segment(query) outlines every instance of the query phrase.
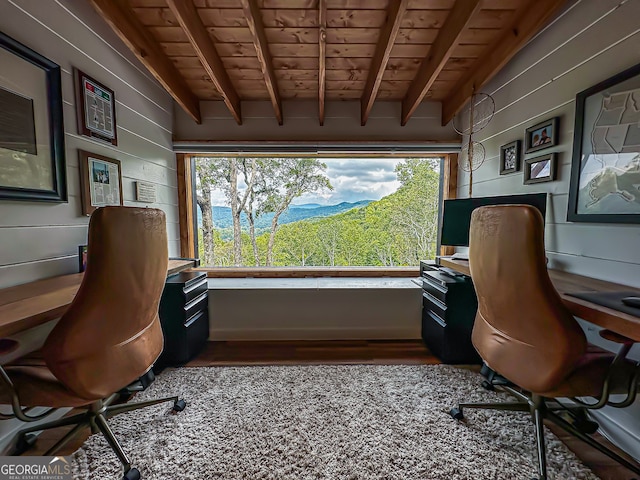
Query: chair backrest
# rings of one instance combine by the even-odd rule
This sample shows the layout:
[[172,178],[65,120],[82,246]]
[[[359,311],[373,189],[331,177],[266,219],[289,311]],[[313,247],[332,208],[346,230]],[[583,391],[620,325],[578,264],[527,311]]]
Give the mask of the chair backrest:
[[163,349],[163,337],[158,315],[158,308],[167,273],[168,255],[165,216],[161,210],[129,207],[102,207],[94,212],[89,222],[87,267],[82,283],[73,302],[45,341],[43,355],[47,366],[66,387],[83,398],[90,399],[104,398],[124,387],[145,373],[156,360]]
[[557,385],[574,369],[579,358],[584,354],[586,347],[585,335],[577,322],[563,304],[548,275],[544,244],[544,221],[539,211],[533,207],[524,205],[502,205],[477,208],[472,214],[469,247],[469,264],[478,299],[478,309],[471,340],[484,361],[492,368],[516,384],[532,392],[544,393]]

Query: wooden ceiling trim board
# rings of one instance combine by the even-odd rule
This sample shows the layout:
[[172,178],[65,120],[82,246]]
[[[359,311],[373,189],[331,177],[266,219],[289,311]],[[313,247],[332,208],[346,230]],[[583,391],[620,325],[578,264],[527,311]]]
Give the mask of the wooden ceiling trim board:
[[242,124],[240,99],[227,73],[209,34],[202,23],[196,9],[191,0],[166,0],[169,7],[177,19],[207,74],[223,98],[225,104],[238,125]]
[[470,22],[472,17],[480,10],[481,0],[466,0],[456,2],[429,53],[424,59],[416,76],[408,90],[402,102],[401,125],[405,125],[436,79],[457,46],[463,32]]
[[326,78],[326,55],[327,33],[327,9],[326,0],[318,0],[318,23],[319,27],[318,32],[318,47],[319,45],[318,56],[319,65],[318,74],[318,90],[319,112],[319,125],[324,126],[325,112]]
[[183,109],[200,125],[201,117],[199,105],[199,100],[189,87],[175,66],[163,52],[161,47],[141,23],[126,2],[122,0],[90,0],[93,6],[114,31]]
[[245,17],[254,39],[254,43],[257,55],[264,75],[264,79],[274,110],[277,121],[279,125],[283,125],[282,104],[274,72],[273,63],[266,37],[260,9],[257,5],[255,0],[241,0],[242,5]]
[[566,4],[566,0],[531,0],[518,10],[509,28],[505,29],[503,35],[498,38],[487,48],[486,53],[479,58],[472,69],[452,90],[443,103],[442,110],[442,124],[446,125],[471,97],[473,90],[478,91],[553,17],[559,9]]
[[374,103],[390,56],[400,29],[400,25],[408,4],[408,0],[390,0],[386,23],[381,32],[379,38],[371,65],[366,83],[361,99],[361,125],[365,126]]

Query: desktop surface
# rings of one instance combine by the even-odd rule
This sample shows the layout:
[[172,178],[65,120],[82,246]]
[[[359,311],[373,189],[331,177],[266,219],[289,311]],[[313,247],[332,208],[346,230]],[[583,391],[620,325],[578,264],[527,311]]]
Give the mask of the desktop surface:
[[[571,293],[586,292],[617,292],[621,291],[634,292],[640,296],[640,289],[635,288],[615,283],[553,269],[548,269],[549,276],[555,288],[558,292],[564,304],[573,315],[577,317],[619,334],[640,342],[640,316],[634,315],[607,307],[593,302],[572,296]],[[454,260],[449,257],[437,257],[440,265],[470,276],[469,261],[461,260]]]

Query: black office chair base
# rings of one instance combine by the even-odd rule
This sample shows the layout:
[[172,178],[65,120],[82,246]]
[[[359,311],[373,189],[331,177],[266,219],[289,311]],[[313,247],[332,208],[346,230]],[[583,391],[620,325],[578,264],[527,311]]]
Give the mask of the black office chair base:
[[[578,414],[573,417],[579,420],[573,422],[568,421],[556,412],[561,411],[571,411],[571,409],[556,402],[536,395],[528,396],[520,391],[507,386],[502,386],[502,388],[517,398],[519,402],[487,403],[462,403],[449,411],[449,415],[456,420],[465,421],[464,409],[488,409],[504,411],[516,411],[529,412],[535,425],[535,429],[538,458],[538,470],[539,476],[534,480],[548,480],[546,460],[546,450],[543,421],[546,419],[551,421],[562,429],[575,436],[633,472],[640,475],[640,466],[629,461],[594,439],[582,430],[592,430],[597,423],[587,419],[582,408],[578,408]],[[584,415],[584,423],[580,424],[580,415]]]
[[35,442],[36,437],[33,432],[65,426],[75,425],[69,432],[44,453],[45,456],[52,456],[70,441],[82,429],[88,427],[95,433],[101,432],[124,467],[123,480],[137,480],[141,479],[139,470],[131,467],[131,462],[115,436],[108,423],[108,419],[120,413],[129,412],[150,406],[173,401],[172,413],[181,412],[186,406],[186,402],[176,396],[125,404],[111,405],[119,396],[118,392],[104,401],[99,401],[89,406],[86,412],[78,414],[41,424],[32,426],[22,430],[17,434],[15,455],[19,455],[30,448]]

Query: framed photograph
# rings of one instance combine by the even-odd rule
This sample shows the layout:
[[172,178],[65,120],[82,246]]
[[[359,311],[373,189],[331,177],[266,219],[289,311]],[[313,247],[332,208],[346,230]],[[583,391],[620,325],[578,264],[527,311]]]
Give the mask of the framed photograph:
[[105,206],[123,205],[121,165],[120,161],[108,157],[79,150],[79,161],[81,185],[81,193],[83,214],[89,215],[97,208]]
[[99,139],[115,146],[117,141],[115,98],[114,91],[110,89],[85,73],[74,68],[78,130],[80,134]]
[[521,140],[517,140],[500,147],[500,175],[508,174],[516,172],[520,170],[521,154]]
[[589,222],[640,223],[640,108],[640,63],[582,92],[577,95],[571,176],[569,192],[568,221]]
[[533,126],[526,129],[525,134],[525,154],[535,152],[558,144],[558,129],[559,117],[555,117],[553,118]]
[[85,271],[86,270],[87,258],[87,245],[79,245],[78,248],[79,274]]
[[525,160],[524,165],[524,184],[533,184],[547,182],[555,180],[556,164],[556,153],[551,153],[549,154]]
[[62,98],[61,91],[61,71],[58,65],[8,36],[0,33],[0,63],[2,67],[0,78],[0,199],[58,202],[67,202],[67,194]]

